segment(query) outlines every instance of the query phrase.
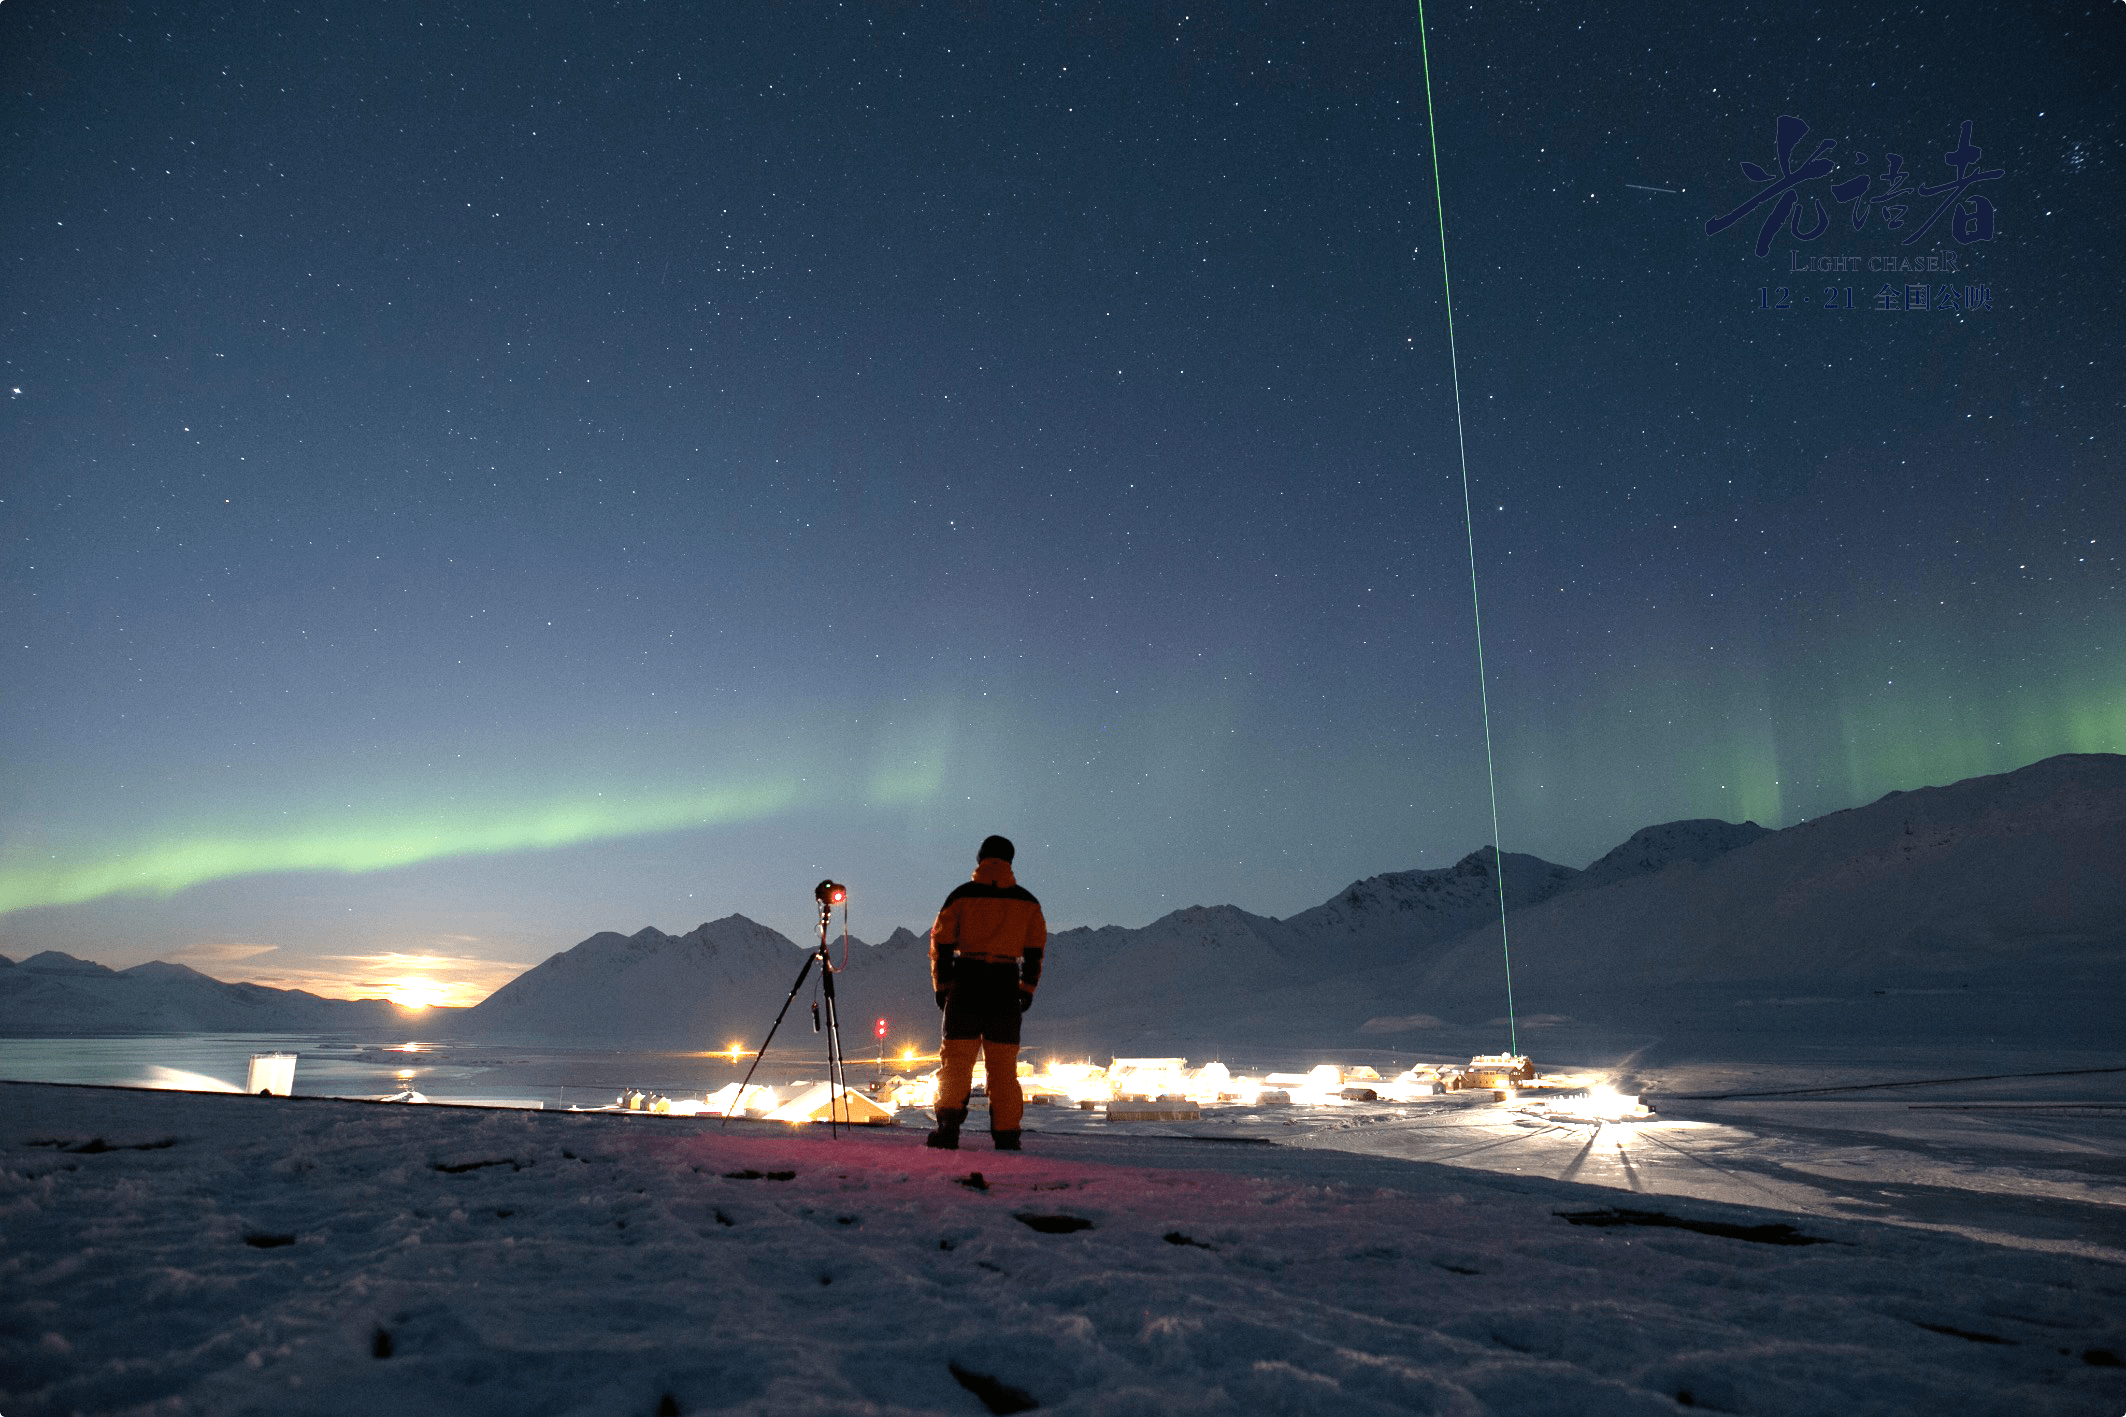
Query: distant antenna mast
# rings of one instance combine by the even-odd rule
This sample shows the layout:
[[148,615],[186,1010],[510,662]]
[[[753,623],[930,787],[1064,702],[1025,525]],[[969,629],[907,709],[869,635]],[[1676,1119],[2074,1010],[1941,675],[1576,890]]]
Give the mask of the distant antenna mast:
[[1498,800],[1483,646],[1466,443],[1453,315],[1437,135],[1422,0],[1418,4],[1421,56],[1427,104],[1427,118],[1439,229],[1443,287],[1449,342],[1469,567],[1477,665],[1494,845],[1494,874],[1497,892],[1508,1009],[1509,1053],[1518,1056],[1517,1035],[1503,873],[1503,853],[1499,829]]

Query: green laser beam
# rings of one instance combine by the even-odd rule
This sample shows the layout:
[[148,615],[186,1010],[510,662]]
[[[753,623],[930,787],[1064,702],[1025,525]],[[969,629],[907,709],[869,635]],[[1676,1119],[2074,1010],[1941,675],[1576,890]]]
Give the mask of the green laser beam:
[[1449,345],[1473,612],[1476,653],[1494,844],[1494,875],[1497,889],[1508,1008],[1509,1054],[1518,1055],[1503,865],[1504,852],[1499,829],[1498,795],[1483,646],[1465,431],[1451,293],[1442,184],[1423,6],[1419,0],[1418,13],[1422,70],[1426,94],[1428,133],[1440,238],[1443,290]]

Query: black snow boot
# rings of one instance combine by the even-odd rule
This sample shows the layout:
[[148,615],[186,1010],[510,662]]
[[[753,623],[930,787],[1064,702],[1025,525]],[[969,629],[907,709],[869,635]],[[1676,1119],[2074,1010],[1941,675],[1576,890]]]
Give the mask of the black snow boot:
[[997,1151],[1021,1151],[1021,1133],[1017,1129],[1008,1131],[992,1131],[994,1146]]
[[925,1145],[931,1149],[958,1150],[960,1128],[967,1115],[967,1109],[963,1107],[956,1109],[938,1108],[935,1113],[937,1124],[936,1128],[926,1136]]

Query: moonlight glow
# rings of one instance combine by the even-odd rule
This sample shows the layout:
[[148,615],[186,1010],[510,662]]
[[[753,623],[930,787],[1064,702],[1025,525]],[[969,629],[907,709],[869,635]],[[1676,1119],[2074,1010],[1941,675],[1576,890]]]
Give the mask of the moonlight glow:
[[445,987],[431,980],[417,977],[406,977],[392,981],[390,989],[386,996],[394,1005],[409,1011],[422,1011],[448,1002],[448,992]]

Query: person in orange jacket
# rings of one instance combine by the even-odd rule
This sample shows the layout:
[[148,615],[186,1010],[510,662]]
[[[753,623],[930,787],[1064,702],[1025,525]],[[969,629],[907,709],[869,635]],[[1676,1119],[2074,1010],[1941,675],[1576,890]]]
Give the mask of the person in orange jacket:
[[1031,1005],[1041,977],[1047,933],[1038,899],[1016,883],[1011,865],[1016,850],[1008,839],[993,834],[982,842],[971,881],[951,891],[930,931],[931,971],[936,1000],[944,1016],[935,1128],[925,1140],[930,1148],[957,1149],[971,1089],[974,1059],[983,1057],[990,1104],[992,1139],[997,1150],[1020,1150],[1023,1095],[1015,1072],[1023,1014]]

